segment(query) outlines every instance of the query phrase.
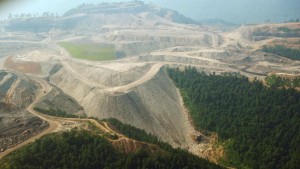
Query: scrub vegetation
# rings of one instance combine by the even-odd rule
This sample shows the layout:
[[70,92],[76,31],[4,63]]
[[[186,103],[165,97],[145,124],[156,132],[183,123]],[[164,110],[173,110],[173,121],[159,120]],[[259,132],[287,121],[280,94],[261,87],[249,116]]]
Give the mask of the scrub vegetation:
[[72,56],[76,58],[81,59],[95,61],[103,61],[112,60],[116,59],[115,48],[113,45],[107,44],[84,44],[68,42],[60,42],[59,45],[67,50],[71,55]]
[[267,53],[271,53],[279,55],[293,60],[300,60],[300,50],[288,48],[284,46],[280,45],[277,45],[273,46],[263,46],[262,51]]

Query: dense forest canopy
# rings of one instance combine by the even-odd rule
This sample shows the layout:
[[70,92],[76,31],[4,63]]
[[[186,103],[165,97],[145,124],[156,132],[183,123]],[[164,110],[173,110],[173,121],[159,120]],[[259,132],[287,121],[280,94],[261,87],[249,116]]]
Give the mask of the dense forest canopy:
[[[104,121],[108,121],[110,125],[112,125],[115,129],[116,130],[128,137],[139,141],[150,143],[158,145],[161,149],[168,151],[172,151],[173,149],[170,145],[160,140],[155,136],[151,134],[146,133],[145,131],[137,128],[128,124],[124,124],[117,120],[118,119],[111,118]],[[183,151],[181,150],[176,150],[179,151]]]
[[185,151],[172,149],[174,150],[152,153],[142,149],[132,153],[126,154],[119,151],[114,148],[111,143],[101,136],[93,134],[90,132],[82,130],[72,130],[69,132],[56,133],[45,136],[34,143],[18,150],[0,161],[0,168],[4,169],[71,169],[144,169],[148,168],[155,169],[179,169],[183,168],[204,169],[221,169],[222,167],[216,165],[192,155]]
[[282,89],[264,87],[260,81],[249,82],[248,78],[244,77],[219,75],[208,75],[193,68],[187,68],[183,71],[176,69],[168,69],[169,75],[180,89],[184,99],[185,104],[188,108],[195,125],[200,130],[206,130],[216,132],[220,137],[222,142],[225,147],[227,156],[231,165],[240,168],[273,169],[285,168],[288,169],[299,168],[300,162],[300,93],[292,89]]
[[300,77],[291,77],[293,78],[282,77],[274,75],[270,75],[265,78],[266,83],[268,86],[277,88],[278,87],[285,87],[296,88],[300,87]]

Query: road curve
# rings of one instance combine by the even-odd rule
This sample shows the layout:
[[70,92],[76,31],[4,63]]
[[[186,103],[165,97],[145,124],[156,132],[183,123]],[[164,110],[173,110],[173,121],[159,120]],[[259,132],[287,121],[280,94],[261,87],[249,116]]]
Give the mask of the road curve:
[[46,118],[35,111],[33,109],[36,103],[37,103],[52,90],[52,88],[45,80],[33,77],[29,77],[40,84],[42,88],[38,94],[33,102],[27,107],[27,111],[34,115],[35,116],[37,116],[42,119],[49,123],[49,127],[45,130],[38,134],[19,144],[13,147],[8,149],[0,154],[0,159],[12,152],[28,144],[29,143],[33,142],[38,139],[45,135],[50,133],[56,130],[58,126],[58,123],[50,119]]
[[[89,119],[71,118],[65,118],[50,116],[38,113],[34,109],[35,104],[36,104],[53,89],[52,88],[45,80],[39,78],[33,77],[29,77],[33,80],[40,84],[42,88],[41,88],[34,101],[27,107],[27,111],[36,116],[48,122],[49,123],[49,127],[45,130],[40,133],[17,145],[13,147],[8,149],[0,154],[0,159],[14,151],[30,143],[35,142],[35,141],[43,136],[53,132],[56,132],[59,127],[60,124],[59,124],[58,120],[78,121],[85,122],[89,122],[93,124],[98,128],[106,133],[112,133],[118,136],[120,138],[117,140],[122,139],[128,139],[127,137],[110,129],[104,121],[103,125],[93,119]],[[118,141],[116,140],[111,140],[114,141]]]
[[153,65],[149,71],[143,76],[139,79],[133,82],[126,85],[113,87],[104,89],[105,90],[99,90],[102,91],[110,93],[122,93],[127,92],[131,89],[140,85],[152,79],[159,71],[164,64],[160,63],[156,63],[158,64]]

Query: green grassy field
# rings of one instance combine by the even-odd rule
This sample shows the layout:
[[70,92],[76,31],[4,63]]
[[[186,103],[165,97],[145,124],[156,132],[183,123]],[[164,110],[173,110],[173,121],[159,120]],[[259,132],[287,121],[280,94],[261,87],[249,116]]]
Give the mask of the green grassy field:
[[96,61],[103,61],[112,60],[116,59],[115,48],[113,45],[107,44],[78,44],[70,42],[60,42],[59,45],[67,50],[72,56],[76,58],[81,59]]

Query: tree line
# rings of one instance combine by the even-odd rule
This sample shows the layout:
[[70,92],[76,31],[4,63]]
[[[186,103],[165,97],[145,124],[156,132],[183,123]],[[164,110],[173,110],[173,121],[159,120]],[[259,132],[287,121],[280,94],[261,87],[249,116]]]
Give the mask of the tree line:
[[226,157],[223,162],[227,165],[232,165],[238,168],[277,169],[295,169],[300,167],[300,93],[292,89],[281,89],[265,87],[261,82],[257,81],[250,82],[247,77],[239,76],[229,76],[210,74],[199,72],[194,68],[189,67],[182,71],[178,69],[168,69],[168,73],[170,77],[181,91],[185,104],[189,110],[194,123],[198,130],[205,130],[218,133],[221,144],[225,147]]
[[267,45],[263,46],[262,51],[267,53],[271,53],[279,55],[293,60],[300,60],[300,50],[288,48],[284,46],[280,45],[270,46],[265,46]]
[[0,168],[3,169],[77,169],[153,169],[184,169],[182,168],[190,169],[221,169],[222,167],[216,165],[192,155],[184,151],[174,151],[162,153],[157,153],[153,154],[143,149],[127,154],[120,152],[114,148],[110,142],[103,137],[84,130],[72,130],[69,132],[65,132],[50,134],[25,147],[20,149],[8,156],[0,160]]
[[33,109],[38,112],[51,116],[61,117],[68,118],[79,118],[79,116],[71,114],[66,113],[66,111],[58,109],[45,109],[38,107],[34,107]]
[[280,87],[284,87],[295,88],[300,87],[300,77],[289,78],[277,76],[275,75],[270,75],[265,78],[265,80],[267,85],[271,87],[277,88]]

